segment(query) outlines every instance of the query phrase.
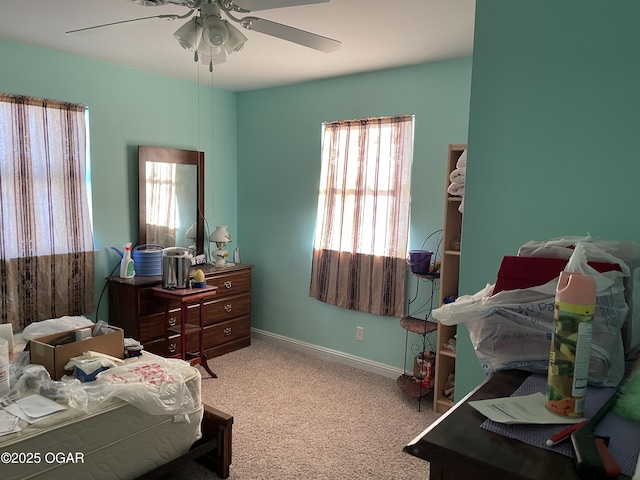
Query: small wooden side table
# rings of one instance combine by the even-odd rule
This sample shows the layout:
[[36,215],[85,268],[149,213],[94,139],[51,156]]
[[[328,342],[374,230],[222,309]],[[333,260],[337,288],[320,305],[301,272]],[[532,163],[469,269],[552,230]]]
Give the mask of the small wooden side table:
[[[165,333],[166,337],[165,346],[169,345],[168,338],[170,334],[177,334],[180,336],[181,346],[180,354],[177,356],[183,360],[189,361],[191,365],[202,365],[205,370],[210,374],[213,379],[218,377],[209,367],[204,349],[203,331],[204,327],[204,302],[216,295],[217,286],[210,286],[199,288],[167,289],[160,286],[156,286],[151,288],[153,295],[165,299]],[[171,326],[169,323],[169,305],[172,300],[180,302],[181,316],[180,326]],[[199,320],[198,324],[194,324],[188,323],[188,305],[199,301]],[[187,336],[198,333],[198,341],[199,349],[197,353],[187,351]],[[166,350],[166,356],[177,357]]]

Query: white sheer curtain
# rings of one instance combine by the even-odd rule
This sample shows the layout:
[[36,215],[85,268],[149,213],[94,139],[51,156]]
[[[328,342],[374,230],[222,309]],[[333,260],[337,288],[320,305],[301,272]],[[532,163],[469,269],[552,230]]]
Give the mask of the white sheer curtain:
[[147,243],[168,247],[176,245],[177,210],[176,187],[176,163],[147,162],[146,169],[146,192]]
[[61,316],[87,313],[93,310],[94,278],[94,255],[86,155],[86,126],[84,106],[56,101],[4,94],[0,93],[0,286],[0,323],[12,323],[17,330],[34,321]]
[[413,155],[413,115],[325,123],[322,146],[322,165],[317,218],[312,265],[310,296],[341,307],[382,315],[400,317],[404,311],[406,264],[410,207],[411,170]]

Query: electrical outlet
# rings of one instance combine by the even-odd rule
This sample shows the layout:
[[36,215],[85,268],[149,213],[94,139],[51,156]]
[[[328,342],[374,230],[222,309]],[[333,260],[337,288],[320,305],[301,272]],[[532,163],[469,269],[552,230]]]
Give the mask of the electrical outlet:
[[359,326],[357,327],[356,328],[356,340],[360,341],[364,341],[364,328]]

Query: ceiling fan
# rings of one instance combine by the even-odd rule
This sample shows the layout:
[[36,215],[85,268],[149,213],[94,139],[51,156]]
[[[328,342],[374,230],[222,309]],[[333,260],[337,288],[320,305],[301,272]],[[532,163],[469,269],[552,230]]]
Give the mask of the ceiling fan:
[[240,51],[248,40],[243,34],[229,19],[245,29],[262,33],[327,53],[337,50],[342,45],[339,41],[292,27],[257,17],[245,15],[253,11],[322,3],[327,3],[331,0],[127,0],[135,4],[146,7],[154,7],[172,5],[189,8],[188,12],[182,15],[174,14],[164,14],[121,21],[64,32],[69,35],[89,32],[98,29],[136,22],[158,19],[170,21],[182,19],[190,19],[174,33],[174,37],[183,48],[194,52],[194,60],[209,65],[209,70],[213,72],[213,65],[226,62],[226,54]]

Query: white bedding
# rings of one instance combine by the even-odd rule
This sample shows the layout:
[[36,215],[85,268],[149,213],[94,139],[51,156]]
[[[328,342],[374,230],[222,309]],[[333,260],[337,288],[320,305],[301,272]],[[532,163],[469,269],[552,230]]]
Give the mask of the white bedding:
[[69,407],[63,412],[55,414],[47,420],[31,425],[21,421],[22,431],[0,437],[1,475],[3,479],[24,479],[39,478],[51,480],[61,479],[132,479],[186,453],[194,442],[201,437],[200,424],[203,414],[203,409],[200,399],[200,373],[195,367],[184,366],[181,371],[189,391],[197,398],[196,407],[185,415],[153,415],[117,398],[101,403],[99,411],[87,413]]

